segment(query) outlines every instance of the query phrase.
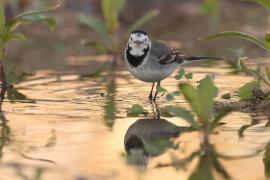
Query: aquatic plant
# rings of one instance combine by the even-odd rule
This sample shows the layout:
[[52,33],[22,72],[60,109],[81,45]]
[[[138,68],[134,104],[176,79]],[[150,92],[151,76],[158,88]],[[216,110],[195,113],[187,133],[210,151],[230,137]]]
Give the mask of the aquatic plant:
[[95,32],[99,35],[100,39],[99,41],[90,41],[86,43],[86,45],[94,48],[100,52],[115,55],[115,56],[119,54],[119,48],[123,39],[128,37],[129,33],[133,30],[138,28],[144,24],[150,21],[154,18],[159,15],[159,10],[152,10],[145,14],[134,23],[127,28],[124,33],[120,28],[121,24],[119,18],[121,12],[124,7],[126,0],[101,0],[101,4],[103,19],[93,16],[83,14],[79,16],[80,23],[96,31]]
[[[238,64],[241,71],[248,75],[255,77],[255,81],[249,82],[240,87],[239,91],[239,95],[240,99],[244,100],[248,100],[255,99],[260,100],[268,98],[270,93],[270,67],[267,66],[259,67],[255,70],[250,68],[246,65],[244,61],[247,58],[243,57],[239,57]],[[247,33],[235,31],[223,31],[225,32],[221,32],[214,34],[210,35],[204,38],[201,38],[201,40],[208,40],[218,38],[224,38],[229,37],[240,38],[251,42],[255,44],[259,47],[270,53],[270,33],[268,32],[265,33],[263,38],[252,35]],[[246,1],[250,1],[255,2],[260,4],[268,9],[270,9],[270,3],[269,1],[261,0],[244,0]],[[268,85],[268,89],[266,92],[262,90],[261,83],[264,83],[267,87]],[[267,78],[262,75],[262,68],[265,73],[267,77]]]
[[17,29],[22,25],[28,23],[38,23],[45,22],[52,31],[55,28],[56,24],[56,20],[52,17],[43,14],[51,11],[57,8],[58,6],[59,5],[46,9],[42,9],[27,11],[17,15],[13,17],[9,20],[6,19],[4,5],[5,7],[5,0],[0,0],[0,71],[2,86],[2,88],[7,89],[13,81],[8,81],[13,78],[11,77],[6,77],[6,74],[4,68],[4,62],[6,58],[8,50],[8,45],[10,41],[15,40],[21,40],[26,39],[26,36],[21,32]]
[[[180,83],[179,88],[184,97],[190,106],[192,111],[187,110],[181,107],[177,107],[171,106],[166,107],[167,111],[171,114],[182,118],[189,122],[192,128],[198,130],[202,133],[203,137],[203,141],[208,142],[208,138],[215,128],[219,126],[221,119],[229,113],[231,109],[223,109],[225,110],[218,113],[214,113],[214,99],[218,93],[218,88],[214,84],[212,79],[210,76],[206,76],[204,79],[200,80],[197,88],[189,83]],[[195,113],[196,119],[194,116]]]

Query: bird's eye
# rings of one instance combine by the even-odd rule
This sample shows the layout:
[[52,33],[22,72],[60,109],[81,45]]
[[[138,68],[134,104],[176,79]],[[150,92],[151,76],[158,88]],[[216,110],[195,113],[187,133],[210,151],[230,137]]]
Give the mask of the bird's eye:
[[130,40],[132,41],[133,40],[132,36]]
[[145,39],[145,43],[147,40],[148,39]]

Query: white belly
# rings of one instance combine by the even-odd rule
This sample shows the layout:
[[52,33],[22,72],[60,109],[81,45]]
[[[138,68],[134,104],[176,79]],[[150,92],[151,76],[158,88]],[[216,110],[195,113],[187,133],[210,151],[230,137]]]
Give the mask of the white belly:
[[145,63],[141,65],[135,68],[136,67],[133,67],[128,64],[127,66],[130,73],[136,78],[142,81],[149,82],[157,82],[162,80],[168,77],[175,71],[176,67],[176,66],[172,64],[168,65],[164,65],[152,66],[154,65],[149,63]]

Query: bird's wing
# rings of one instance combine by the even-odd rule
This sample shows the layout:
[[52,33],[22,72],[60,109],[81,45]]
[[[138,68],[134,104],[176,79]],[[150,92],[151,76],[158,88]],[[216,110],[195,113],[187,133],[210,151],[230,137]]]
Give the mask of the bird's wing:
[[156,57],[158,60],[160,64],[166,64],[175,63],[182,64],[189,63],[194,61],[205,60],[222,60],[222,58],[210,57],[204,57],[188,56],[180,52],[179,50],[170,48],[163,43],[161,42],[151,40],[152,44],[150,54]]
[[167,47],[164,43],[152,40],[151,42],[152,44],[150,52],[150,54],[156,57],[157,57],[158,60],[160,60],[169,54],[170,54],[171,51],[169,47]]
[[150,54],[158,58],[160,64],[167,64],[177,61],[175,60],[181,57],[183,58],[187,56],[185,55],[183,55],[180,51],[173,49],[170,48],[164,44],[164,43],[152,40],[152,46]]

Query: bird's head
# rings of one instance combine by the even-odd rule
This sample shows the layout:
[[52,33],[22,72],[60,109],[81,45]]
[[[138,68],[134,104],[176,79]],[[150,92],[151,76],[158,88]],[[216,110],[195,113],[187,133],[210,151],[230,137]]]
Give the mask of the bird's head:
[[128,42],[128,46],[131,50],[131,54],[134,56],[142,56],[144,54],[145,50],[150,48],[151,43],[150,38],[149,38],[147,33],[141,30],[136,30],[131,32]]

